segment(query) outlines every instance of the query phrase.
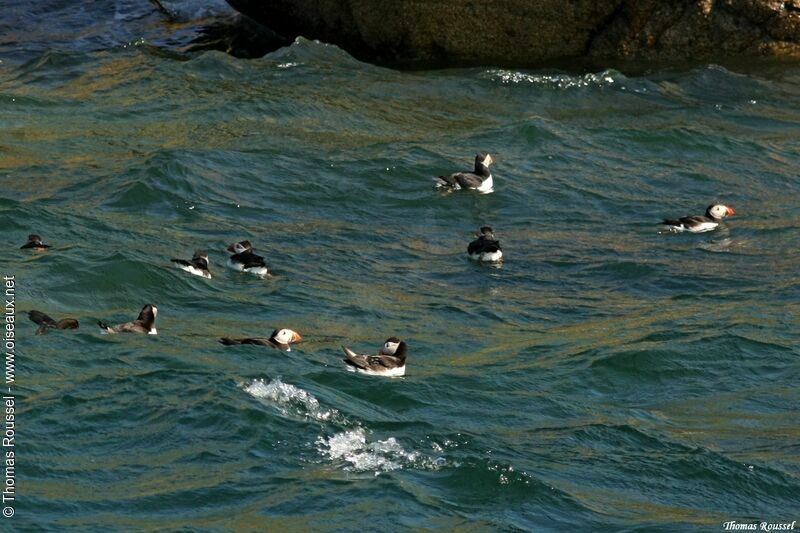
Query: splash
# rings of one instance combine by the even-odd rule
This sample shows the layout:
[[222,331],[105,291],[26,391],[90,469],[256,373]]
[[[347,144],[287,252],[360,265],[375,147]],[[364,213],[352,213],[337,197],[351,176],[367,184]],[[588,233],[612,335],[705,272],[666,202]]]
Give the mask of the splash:
[[384,472],[405,468],[437,469],[446,463],[443,458],[433,458],[416,451],[409,452],[393,437],[371,442],[368,438],[368,431],[358,422],[353,423],[335,409],[322,407],[318,399],[308,392],[291,384],[285,383],[278,378],[272,380],[256,379],[239,385],[246,393],[275,407],[282,415],[320,422],[345,429],[327,437],[320,435],[315,442],[318,453],[324,458],[339,463],[345,463],[344,469],[348,471],[365,472],[373,471],[377,475]]
[[434,470],[439,468],[445,464],[445,460],[441,458],[431,458],[415,451],[409,452],[393,437],[372,442],[368,441],[366,432],[362,427],[336,434],[327,438],[320,436],[316,442],[319,453],[332,461],[348,463],[343,469],[350,471],[361,472],[374,471],[376,476],[382,473],[407,467]]
[[499,81],[504,84],[514,84],[527,83],[562,89],[583,88],[592,86],[601,87],[611,86],[616,82],[615,77],[622,77],[617,72],[608,70],[598,73],[589,73],[581,76],[562,74],[534,74],[498,69],[487,71],[491,79]]
[[291,415],[323,422],[347,422],[336,409],[325,409],[321,407],[320,403],[312,394],[296,386],[282,382],[278,377],[268,382],[262,379],[254,379],[248,384],[240,384],[244,391],[256,398],[267,401],[275,406],[285,416]]

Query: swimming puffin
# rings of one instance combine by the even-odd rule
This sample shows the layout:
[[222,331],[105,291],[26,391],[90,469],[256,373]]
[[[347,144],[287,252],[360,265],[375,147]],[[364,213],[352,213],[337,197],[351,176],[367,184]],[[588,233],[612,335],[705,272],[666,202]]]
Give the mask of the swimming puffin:
[[675,219],[667,219],[663,220],[663,224],[668,226],[669,231],[674,232],[688,231],[694,233],[698,233],[710,231],[716,229],[724,217],[735,215],[734,208],[720,204],[712,204],[707,209],[705,215],[701,216],[688,216]]
[[361,355],[357,354],[343,345],[342,348],[346,357],[342,360],[348,365],[355,370],[366,374],[390,377],[399,377],[405,375],[405,367],[407,352],[407,344],[396,337],[389,337],[377,355]]
[[270,275],[263,257],[257,255],[252,252],[252,245],[247,239],[230,245],[227,250],[233,254],[228,261],[228,266],[238,271],[242,272],[251,273],[263,278]]
[[488,167],[494,162],[491,155],[487,153],[478,153],[475,158],[474,172],[464,172],[454,173],[447,176],[442,175],[434,179],[439,187],[449,188],[453,190],[464,189],[474,189],[485,194],[493,191],[493,177]]
[[22,249],[34,249],[38,251],[43,251],[50,247],[50,246],[44,243],[39,235],[35,234],[30,234],[26,243],[19,248]]
[[477,239],[471,242],[468,246],[468,253],[470,258],[478,261],[495,262],[500,261],[503,255],[500,246],[500,242],[496,240],[491,227],[484,225],[476,235]]
[[291,351],[290,344],[298,342],[302,339],[301,335],[293,330],[284,328],[285,329],[275,329],[269,338],[258,337],[256,338],[242,338],[236,339],[224,337],[218,341],[225,345],[233,345],[250,344],[266,346],[285,351]]
[[37,310],[32,310],[28,312],[29,319],[40,326],[36,331],[35,335],[41,335],[46,333],[48,329],[56,329],[60,330],[71,329],[79,329],[79,324],[77,320],[73,318],[66,318],[56,321],[51,317],[44,313]]
[[131,333],[157,335],[157,331],[155,326],[155,322],[158,310],[155,305],[148,304],[143,307],[136,320],[114,326],[111,326],[99,320],[98,323],[99,327],[106,333]]
[[211,275],[208,266],[208,255],[203,251],[197,250],[190,261],[179,259],[171,259],[171,262],[176,263],[177,267],[189,273],[209,279],[211,279]]

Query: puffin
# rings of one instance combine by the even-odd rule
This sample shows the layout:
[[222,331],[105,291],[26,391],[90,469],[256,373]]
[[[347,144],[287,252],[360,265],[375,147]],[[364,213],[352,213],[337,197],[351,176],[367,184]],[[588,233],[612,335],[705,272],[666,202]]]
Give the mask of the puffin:
[[492,228],[488,226],[482,226],[476,235],[477,239],[469,243],[467,250],[470,258],[478,261],[493,262],[501,261],[503,255],[500,246],[500,242],[496,240]]
[[489,153],[480,153],[475,156],[474,172],[460,172],[451,174],[446,176],[442,175],[434,179],[438,187],[448,188],[452,190],[465,189],[473,189],[485,194],[493,191],[493,179],[489,167],[494,161],[492,157]]
[[688,216],[675,219],[665,219],[662,223],[667,226],[669,231],[674,232],[679,232],[688,231],[692,233],[700,233],[714,230],[718,227],[722,219],[728,216],[732,216],[736,213],[733,208],[722,204],[711,204],[706,210],[705,215],[699,216]]
[[238,339],[223,337],[218,341],[224,345],[236,345],[249,344],[266,346],[283,351],[291,351],[290,344],[298,342],[302,340],[301,335],[290,329],[284,328],[274,330],[269,338],[258,337],[254,338],[238,338]]
[[44,243],[39,235],[35,234],[30,234],[26,243],[19,248],[22,249],[33,249],[39,251],[43,251],[50,247],[50,246]]
[[62,330],[79,328],[79,324],[77,320],[73,318],[65,318],[57,321],[48,315],[37,310],[32,310],[27,312],[30,320],[39,325],[39,327],[36,331],[35,335],[41,335],[47,333],[48,329],[55,329]]
[[208,267],[208,255],[203,251],[197,250],[190,261],[179,259],[171,259],[171,262],[175,263],[177,267],[191,274],[206,278],[211,280],[211,274]]
[[136,320],[114,326],[111,326],[104,322],[98,320],[98,325],[104,333],[131,333],[157,335],[157,331],[155,325],[156,316],[158,311],[156,305],[148,304],[143,307]]
[[247,239],[230,245],[227,250],[233,254],[228,261],[228,266],[238,271],[242,272],[251,273],[263,278],[270,275],[263,257],[257,255],[252,252],[252,245]]
[[356,371],[371,375],[390,377],[399,377],[405,375],[405,365],[407,353],[407,347],[406,343],[398,338],[393,336],[386,340],[383,346],[379,351],[377,355],[361,355],[357,354],[345,346],[341,346],[346,356],[343,360],[348,366]]

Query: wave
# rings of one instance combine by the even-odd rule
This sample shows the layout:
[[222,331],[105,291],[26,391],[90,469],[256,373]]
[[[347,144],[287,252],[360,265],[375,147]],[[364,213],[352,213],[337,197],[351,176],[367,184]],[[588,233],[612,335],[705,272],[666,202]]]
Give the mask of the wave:
[[568,89],[592,87],[610,87],[628,80],[625,76],[615,70],[606,70],[599,73],[590,73],[582,75],[530,73],[501,69],[491,69],[484,74],[491,79],[504,84],[520,84],[525,83],[559,89]]
[[396,438],[391,436],[383,440],[373,440],[369,438],[370,431],[357,421],[351,421],[336,409],[323,407],[317,398],[307,391],[291,384],[285,383],[278,377],[269,381],[257,379],[239,385],[244,391],[254,397],[267,402],[277,409],[281,415],[308,421],[320,422],[329,425],[331,435],[322,434],[317,437],[315,445],[320,456],[342,466],[345,471],[381,473],[406,468],[429,470],[435,470],[447,463],[443,457],[431,457],[419,451],[407,450]]
[[365,428],[357,428],[335,434],[329,437],[320,436],[316,441],[317,449],[321,455],[332,461],[345,464],[344,469],[348,471],[363,472],[372,471],[377,475],[382,472],[408,468],[428,470],[436,470],[448,463],[443,457],[432,458],[418,451],[407,451],[393,436],[383,440],[369,441]]
[[255,379],[248,384],[242,384],[243,390],[254,397],[268,402],[275,406],[283,416],[291,416],[303,419],[325,422],[347,423],[346,419],[335,409],[324,409],[312,394],[296,386],[282,382],[278,377],[268,382],[263,379]]

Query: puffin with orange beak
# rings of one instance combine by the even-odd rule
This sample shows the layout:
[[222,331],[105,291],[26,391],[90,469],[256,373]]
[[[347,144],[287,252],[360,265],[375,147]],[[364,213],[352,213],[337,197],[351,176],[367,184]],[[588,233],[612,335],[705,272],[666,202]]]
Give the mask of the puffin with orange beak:
[[721,204],[712,204],[707,209],[705,215],[699,216],[688,216],[675,219],[664,219],[663,224],[667,226],[670,232],[680,232],[687,231],[693,233],[700,233],[714,230],[718,227],[723,218],[734,215],[735,211],[732,207]]
[[285,328],[283,329],[275,329],[269,338],[258,337],[254,338],[229,338],[225,337],[220,339],[219,342],[225,345],[237,345],[248,344],[265,346],[285,351],[291,351],[290,344],[303,340],[300,334],[290,329]]

